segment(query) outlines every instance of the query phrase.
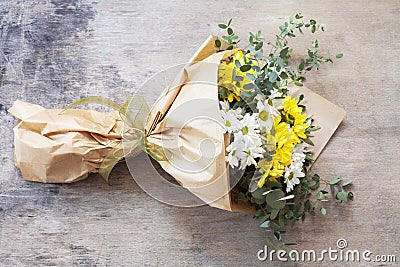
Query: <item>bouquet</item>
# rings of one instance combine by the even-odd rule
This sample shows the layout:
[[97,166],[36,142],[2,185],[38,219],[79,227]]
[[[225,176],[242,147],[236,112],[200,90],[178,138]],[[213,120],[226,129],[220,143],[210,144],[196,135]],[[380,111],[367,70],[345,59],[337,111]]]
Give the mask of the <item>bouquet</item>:
[[[167,203],[179,206],[195,206],[205,204],[231,211],[244,211],[252,213],[271,234],[268,240],[281,240],[282,229],[289,223],[305,219],[306,214],[316,215],[318,209],[324,216],[327,212],[323,205],[328,199],[329,189],[338,201],[345,202],[353,199],[353,192],[346,190],[352,181],[344,181],[338,176],[330,180],[322,179],[316,174],[311,174],[310,168],[344,117],[345,111],[303,86],[306,73],[319,68],[322,62],[333,62],[330,56],[321,56],[318,41],[314,41],[305,58],[297,62],[292,59],[293,50],[289,45],[289,40],[306,29],[313,33],[320,30],[324,31],[325,26],[312,19],[304,23],[302,14],[295,14],[279,27],[280,31],[273,42],[266,42],[259,32],[249,34],[248,45],[239,48],[239,38],[231,27],[231,21],[218,25],[227,32],[223,37],[210,36],[150,108],[143,96],[134,96],[121,105],[103,97],[89,97],[78,100],[63,110],[49,110],[33,104],[17,101],[9,111],[21,120],[15,128],[15,161],[26,180],[56,183],[70,183],[86,178],[90,172],[98,172],[107,181],[112,169],[118,162],[125,160],[139,185],[156,198]],[[115,113],[108,113],[70,108],[87,103],[103,104],[115,109]],[[141,172],[146,166],[151,168],[155,164],[159,164],[166,174],[171,175],[178,185],[165,180],[157,170],[141,177]],[[343,54],[337,54],[335,58],[341,58]],[[270,52],[264,52],[267,46]],[[327,188],[320,189],[321,184]]]

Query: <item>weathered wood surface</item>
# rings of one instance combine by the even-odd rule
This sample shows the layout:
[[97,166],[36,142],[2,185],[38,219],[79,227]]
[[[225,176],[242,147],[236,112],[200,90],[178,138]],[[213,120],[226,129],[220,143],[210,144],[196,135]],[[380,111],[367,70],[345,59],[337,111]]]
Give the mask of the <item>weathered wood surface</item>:
[[[111,178],[112,186],[108,186],[96,175],[90,176],[87,180],[69,185],[38,184],[24,181],[13,163],[13,139],[12,128],[17,121],[6,111],[17,98],[51,107],[62,107],[81,96],[102,95],[121,101],[132,93],[153,74],[171,65],[185,62],[210,33],[219,33],[216,24],[237,16],[233,23],[238,33],[243,37],[251,30],[260,29],[271,39],[277,28],[289,14],[299,11],[329,25],[326,32],[318,36],[321,47],[337,52],[343,52],[345,56],[334,64],[325,66],[307,81],[307,86],[347,110],[347,117],[316,163],[314,169],[327,178],[339,173],[354,181],[355,202],[348,205],[330,204],[327,217],[310,218],[290,229],[286,239],[300,244],[294,248],[319,250],[335,247],[337,238],[346,238],[350,249],[369,249],[375,254],[395,254],[400,261],[399,130],[399,70],[400,34],[398,20],[400,13],[399,1],[260,1],[147,1],[33,0],[15,1],[1,0],[0,5],[0,111],[1,115],[0,240],[0,266],[56,265],[61,266],[242,266],[279,266],[278,262],[260,263],[255,253],[265,245],[264,233],[250,215],[223,211],[208,207],[187,209],[171,207],[160,203],[148,196],[136,185],[123,163],[117,167]],[[303,51],[312,38],[308,36],[295,42],[295,47]],[[325,261],[326,266],[336,266],[340,263]],[[351,266],[366,266],[370,264],[363,262]]]

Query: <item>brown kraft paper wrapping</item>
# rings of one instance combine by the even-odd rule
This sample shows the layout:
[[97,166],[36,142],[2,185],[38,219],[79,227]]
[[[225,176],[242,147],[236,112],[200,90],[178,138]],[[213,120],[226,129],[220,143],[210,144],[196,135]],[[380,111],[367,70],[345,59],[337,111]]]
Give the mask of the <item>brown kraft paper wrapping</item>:
[[48,183],[69,183],[81,180],[87,177],[89,173],[97,172],[101,162],[110,150],[121,137],[122,122],[116,115],[89,110],[80,110],[76,109],[64,111],[60,109],[46,109],[40,106],[17,100],[9,111],[13,115],[19,119],[19,123],[14,129],[15,161],[16,166],[20,169],[25,180]]

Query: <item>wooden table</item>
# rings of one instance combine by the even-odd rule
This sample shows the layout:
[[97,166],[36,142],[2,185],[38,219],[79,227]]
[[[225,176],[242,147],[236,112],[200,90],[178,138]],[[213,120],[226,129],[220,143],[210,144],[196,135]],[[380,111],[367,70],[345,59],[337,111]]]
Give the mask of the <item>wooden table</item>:
[[[279,25],[291,14],[299,11],[328,25],[325,33],[317,35],[323,51],[344,52],[344,57],[333,64],[324,65],[319,72],[308,77],[305,85],[348,111],[346,118],[313,167],[321,176],[329,179],[338,173],[354,181],[355,201],[349,205],[329,204],[327,217],[310,218],[287,231],[286,240],[299,243],[293,248],[322,250],[336,247],[337,238],[346,238],[349,249],[370,250],[375,254],[394,254],[400,262],[399,132],[400,128],[399,97],[400,1],[275,1],[158,1],[36,0],[12,1],[2,0],[0,4],[0,99],[1,167],[0,190],[0,266],[7,266],[222,266],[301,266],[305,263],[259,262],[255,253],[266,245],[264,232],[250,215],[223,211],[206,206],[188,209],[167,206],[151,198],[136,185],[124,164],[120,164],[111,175],[111,186],[106,184],[96,175],[91,175],[87,180],[69,185],[40,184],[24,181],[13,163],[13,127],[17,122],[7,111],[15,100],[20,99],[40,104],[49,108],[62,107],[81,96],[102,95],[120,102],[132,94],[152,75],[172,65],[186,62],[210,33],[221,34],[216,25],[234,16],[233,26],[245,42],[248,31],[262,30],[267,39],[272,39]],[[308,34],[293,43],[298,55],[304,52],[314,37]],[[325,266],[338,266],[339,262],[324,261]],[[359,262],[347,266],[366,266],[372,263]]]

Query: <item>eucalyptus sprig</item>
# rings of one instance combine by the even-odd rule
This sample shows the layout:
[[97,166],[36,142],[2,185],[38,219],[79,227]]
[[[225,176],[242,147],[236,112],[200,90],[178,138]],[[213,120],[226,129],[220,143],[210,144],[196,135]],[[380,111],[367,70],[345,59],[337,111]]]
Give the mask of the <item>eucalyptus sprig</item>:
[[[266,45],[270,47],[270,52],[265,56],[263,47],[265,40],[260,31],[253,33],[249,32],[249,42],[245,49],[246,52],[251,54],[254,59],[258,61],[264,61],[264,66],[260,75],[253,80],[254,84],[267,96],[272,90],[277,89],[284,92],[289,84],[294,84],[298,86],[303,86],[304,74],[314,69],[319,69],[321,63],[333,61],[329,53],[327,57],[320,55],[318,40],[314,40],[307,52],[306,58],[302,59],[296,68],[290,67],[290,60],[293,50],[289,45],[289,40],[296,37],[299,34],[303,35],[306,29],[310,30],[311,34],[320,31],[325,31],[326,24],[318,24],[316,20],[311,19],[305,23],[302,13],[298,13],[289,17],[287,21],[279,27],[280,33],[276,35],[274,41],[268,41]],[[225,24],[219,24],[218,26],[227,31],[227,35],[221,37],[229,43],[226,50],[230,50],[237,46],[240,41],[238,37],[231,26],[232,18]],[[217,49],[221,50],[221,42],[218,38],[215,43]],[[337,54],[335,58],[341,58],[344,54]]]
[[[229,44],[226,49],[227,50],[232,50],[239,42],[238,37],[230,26],[232,19],[231,19],[225,24],[219,24],[218,26],[222,29],[226,29],[227,33],[227,35],[223,35],[222,38],[229,43]],[[215,42],[216,47],[219,48],[221,47],[221,43],[219,39],[218,38]]]

